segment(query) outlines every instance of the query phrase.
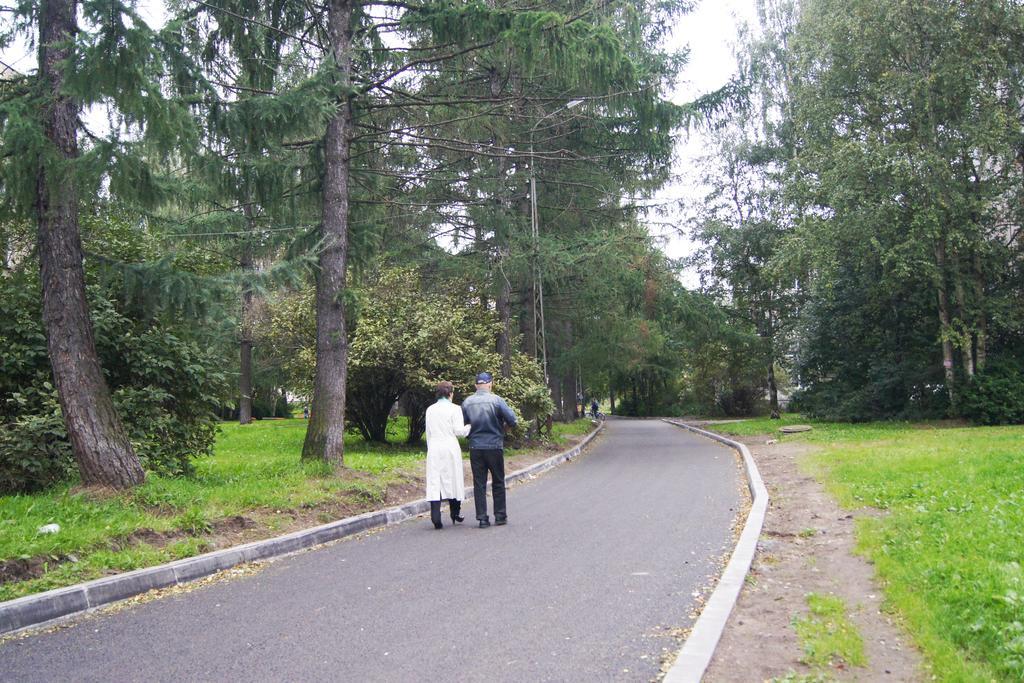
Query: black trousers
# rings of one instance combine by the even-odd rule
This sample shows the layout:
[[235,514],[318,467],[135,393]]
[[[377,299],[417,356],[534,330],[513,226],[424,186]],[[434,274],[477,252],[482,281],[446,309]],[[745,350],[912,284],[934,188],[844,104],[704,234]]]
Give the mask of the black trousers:
[[[431,521],[436,525],[441,524],[441,500],[430,501]],[[460,517],[461,507],[461,501],[453,498],[448,500],[450,515],[454,523],[456,517]]]
[[477,520],[488,520],[486,493],[487,477],[490,472],[495,520],[503,520],[507,518],[504,464],[503,449],[470,449],[470,462],[473,476],[474,494],[474,500]]

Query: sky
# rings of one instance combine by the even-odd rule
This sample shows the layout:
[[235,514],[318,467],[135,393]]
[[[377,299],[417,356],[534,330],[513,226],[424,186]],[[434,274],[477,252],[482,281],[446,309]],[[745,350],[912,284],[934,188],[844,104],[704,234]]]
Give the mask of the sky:
[[[733,52],[739,22],[755,23],[754,0],[700,0],[697,9],[681,18],[669,41],[671,47],[689,46],[691,52],[688,65],[680,76],[672,100],[681,105],[703,94],[716,90],[727,82],[736,68]],[[650,231],[663,240],[661,246],[672,259],[689,255],[694,249],[686,234],[686,220],[704,193],[691,172],[696,160],[704,151],[704,139],[697,129],[688,134],[680,133],[677,143],[677,152],[673,172],[675,179],[653,198],[649,204],[667,207],[662,215],[650,214],[648,221]],[[32,70],[35,66],[35,53],[23,44],[16,44],[0,51],[0,61],[20,71]],[[159,0],[142,0],[139,4],[140,14],[153,26],[164,22],[164,3]],[[694,288],[698,281],[696,272],[684,272],[683,282]]]
[[[732,51],[737,38],[737,27],[743,23],[756,24],[755,0],[702,0],[695,11],[682,17],[673,33],[670,45],[674,47],[688,45],[690,49],[689,62],[680,77],[671,100],[682,105],[723,86],[734,74],[737,65]],[[699,156],[705,153],[705,139],[698,129],[688,134],[680,133],[677,143],[673,173],[675,180],[660,191],[650,203],[656,205],[667,204],[667,215],[649,217],[649,228],[652,234],[663,238],[662,247],[669,257],[678,259],[689,255],[695,248],[686,233],[686,223],[695,206],[705,194],[705,188],[701,187],[692,170]],[[683,282],[690,287],[698,286],[698,273],[688,270],[683,272]]]

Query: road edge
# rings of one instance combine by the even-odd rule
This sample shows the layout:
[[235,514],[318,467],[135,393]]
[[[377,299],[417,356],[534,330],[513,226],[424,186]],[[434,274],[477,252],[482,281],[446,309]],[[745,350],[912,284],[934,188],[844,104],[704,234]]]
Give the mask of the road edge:
[[[22,597],[0,603],[0,636],[10,635],[85,612],[153,590],[187,583],[245,563],[274,558],[307,549],[372,529],[393,525],[429,511],[429,501],[423,499],[398,506],[370,512],[271,538],[231,547],[188,558]],[[531,479],[564,462],[574,459],[605,428],[602,420],[597,427],[571,448],[506,476],[506,484]],[[472,498],[472,491],[467,491],[467,500]]]
[[663,419],[668,423],[732,447],[742,454],[752,500],[752,504],[738,542],[722,575],[677,656],[674,663],[663,678],[664,683],[698,683],[702,678],[713,657],[715,650],[742,589],[756,550],[766,514],[769,497],[758,469],[747,447],[742,443],[679,421]]

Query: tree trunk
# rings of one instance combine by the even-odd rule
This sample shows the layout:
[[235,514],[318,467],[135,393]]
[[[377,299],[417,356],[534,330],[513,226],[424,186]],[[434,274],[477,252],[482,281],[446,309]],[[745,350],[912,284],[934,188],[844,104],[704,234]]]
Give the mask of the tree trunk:
[[[954,285],[954,289],[959,319],[965,324],[969,320],[968,309],[959,256],[954,249],[954,254],[952,258]],[[968,380],[973,379],[975,368],[971,336],[968,332],[967,338],[960,343],[963,367]]]
[[570,371],[566,381],[563,393],[565,404],[565,418],[566,422],[572,422],[578,418],[576,397],[578,384],[575,371]]
[[[239,421],[243,426],[252,422],[253,365],[253,331],[252,326],[254,293],[248,282],[244,282],[242,292],[240,338],[239,408]],[[247,235],[240,261],[240,265],[245,278],[253,271],[253,252],[251,235]],[[247,204],[244,209],[248,222],[249,231],[252,232],[253,226],[251,205]]]
[[549,380],[549,388],[555,407],[555,419],[559,421],[564,421],[564,408],[563,385],[562,377],[552,374]]
[[980,251],[975,250],[973,261],[973,285],[975,296],[975,305],[977,312],[976,344],[975,363],[976,370],[980,372],[984,370],[987,359],[987,318],[984,303],[984,274],[982,268]]
[[[562,411],[562,420],[565,422],[571,422],[576,417],[575,387],[576,383],[574,373],[570,371],[561,381]],[[571,404],[572,408],[568,408]]]
[[278,393],[276,389],[271,389],[270,395],[273,397],[270,406],[270,413],[268,417],[272,418],[277,417],[276,413],[278,405],[281,399],[281,397]]
[[778,399],[778,393],[774,368],[774,363],[770,361],[768,368],[768,381],[770,404],[770,415],[771,419],[780,419],[780,415]]
[[344,96],[328,125],[324,145],[324,162],[322,236],[324,243],[319,259],[316,295],[316,363],[311,414],[302,454],[302,459],[321,459],[335,467],[344,466],[344,425],[347,370],[347,336],[345,302],[346,272],[348,249],[349,177],[352,113],[350,97],[351,79],[352,0],[330,0],[328,8],[328,31],[337,82]]
[[610,386],[609,390],[610,408],[610,414],[615,414],[615,410],[616,396],[614,386]]
[[422,440],[425,430],[425,412],[435,399],[430,392],[414,391],[407,391],[399,401],[408,420],[409,432],[406,442],[411,445],[419,444]]
[[[479,255],[483,255],[485,259],[489,259],[487,252],[486,236],[483,228],[476,223],[473,228],[474,234],[474,251]],[[490,306],[490,300],[485,287],[481,288],[478,293],[480,305],[482,309],[488,310]],[[487,279],[490,280],[490,267],[488,267]]]
[[243,337],[240,342],[240,364],[239,387],[239,424],[248,425],[252,420],[252,407],[253,403],[252,396],[253,389],[252,376],[253,372],[252,365],[252,353],[253,345],[251,340]]
[[75,35],[77,2],[73,0],[51,0],[42,3],[39,13],[39,84],[46,99],[42,115],[45,135],[54,148],[54,158],[41,158],[37,180],[38,239],[42,294],[42,314],[47,340],[47,346],[65,425],[80,472],[83,484],[123,488],[141,484],[145,474],[115,410],[96,350],[86,295],[82,248],[78,223],[77,191],[67,161],[77,157],[77,104],[62,93],[64,61],[69,57],[67,43]]
[[935,249],[937,272],[937,290],[938,310],[942,343],[944,377],[950,402],[951,411],[953,415],[958,414],[956,397],[955,374],[953,368],[953,346],[951,338],[951,318],[946,283],[946,249],[945,238],[941,237],[937,243]]

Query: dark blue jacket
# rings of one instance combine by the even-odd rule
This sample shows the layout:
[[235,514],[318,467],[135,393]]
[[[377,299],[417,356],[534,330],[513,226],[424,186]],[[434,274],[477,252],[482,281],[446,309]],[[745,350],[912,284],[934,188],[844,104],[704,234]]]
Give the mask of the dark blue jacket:
[[469,435],[469,448],[474,449],[502,449],[504,444],[504,425],[515,425],[517,421],[514,413],[503,399],[493,393],[483,390],[478,390],[475,394],[465,399],[462,405],[464,420],[472,426]]

